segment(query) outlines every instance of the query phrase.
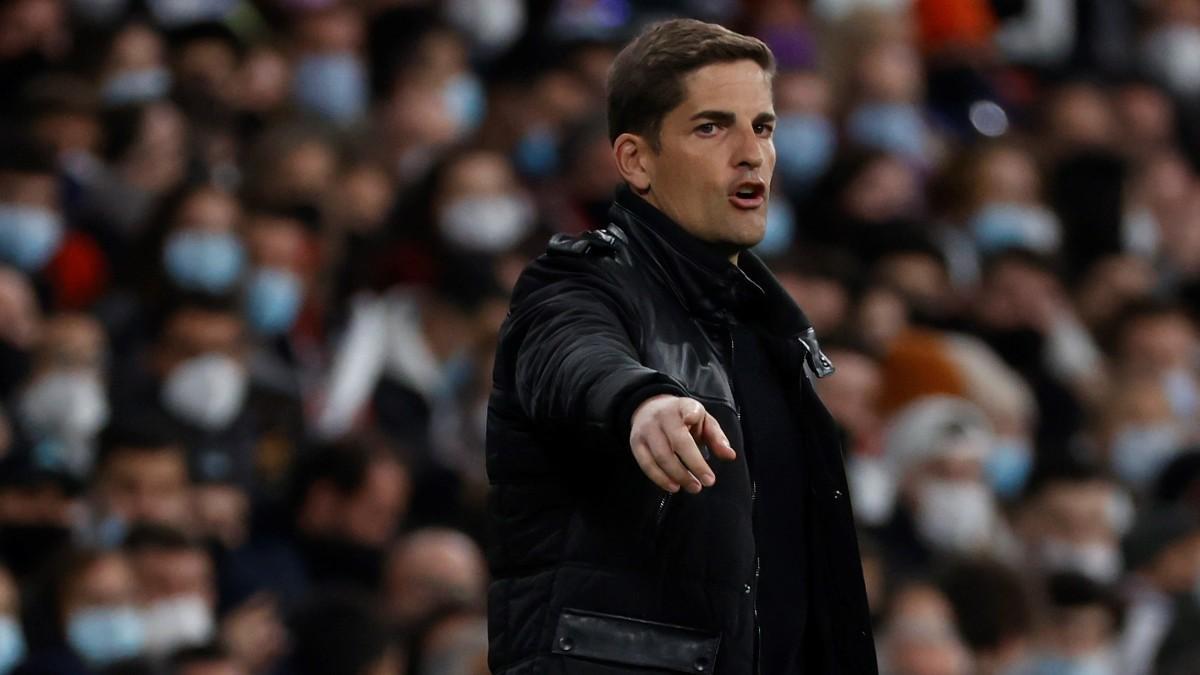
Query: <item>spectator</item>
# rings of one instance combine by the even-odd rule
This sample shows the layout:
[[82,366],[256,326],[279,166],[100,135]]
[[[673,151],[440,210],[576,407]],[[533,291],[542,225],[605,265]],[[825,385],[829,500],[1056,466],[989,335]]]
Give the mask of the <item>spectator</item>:
[[137,608],[137,582],[127,558],[119,552],[88,550],[73,550],[61,561],[52,578],[53,606],[44,608],[52,627],[47,642],[33,649],[27,662],[16,672],[77,674],[90,675],[115,664],[141,657],[145,648],[145,626]]
[[1126,624],[1120,640],[1122,672],[1138,675],[1153,672],[1160,650],[1167,641],[1173,626],[1188,627],[1189,623],[1176,623],[1182,610],[1184,617],[1195,600],[1188,595],[1197,585],[1200,567],[1200,521],[1195,513],[1180,508],[1149,511],[1141,515],[1121,545],[1131,575],[1124,590],[1128,608]]
[[114,546],[122,541],[133,524],[154,523],[189,531],[194,527],[193,514],[189,507],[190,482],[186,451],[177,439],[152,419],[144,421],[117,422],[110,426],[103,435],[91,493],[94,516],[90,533],[95,542],[103,546]]
[[149,656],[161,658],[179,649],[205,644],[215,636],[216,582],[212,561],[206,551],[180,532],[159,526],[145,526],[134,528],[126,538],[123,547],[129,557],[139,587],[139,602],[145,627],[145,650]]
[[1128,527],[1133,504],[1128,494],[1110,477],[1093,466],[1076,462],[1041,468],[1026,492],[1015,517],[1017,534],[1021,541],[1029,567],[1043,575],[1066,573],[1082,575],[1099,584],[1113,584],[1121,578],[1124,568],[1119,540]]
[[882,671],[895,675],[963,675],[972,672],[971,656],[958,634],[953,609],[945,597],[934,585],[914,581],[899,588],[892,596],[881,635],[880,661]]
[[1116,644],[1122,625],[1124,607],[1112,588],[1077,574],[1068,572],[1049,577],[1047,589],[1049,607],[1042,632],[1044,636],[1039,651],[1034,672],[1050,672],[1074,669],[1111,673],[1120,672]]
[[402,627],[413,627],[427,618],[436,610],[451,604],[468,608],[481,609],[485,600],[487,574],[482,552],[473,541],[455,530],[430,528],[409,533],[393,550],[388,561],[384,586],[385,594],[385,606],[392,620]]
[[292,484],[291,503],[295,542],[310,579],[315,583],[341,582],[373,590],[378,588],[382,578],[386,546],[397,532],[405,513],[409,492],[409,477],[404,467],[389,450],[352,442],[315,448],[298,462]]

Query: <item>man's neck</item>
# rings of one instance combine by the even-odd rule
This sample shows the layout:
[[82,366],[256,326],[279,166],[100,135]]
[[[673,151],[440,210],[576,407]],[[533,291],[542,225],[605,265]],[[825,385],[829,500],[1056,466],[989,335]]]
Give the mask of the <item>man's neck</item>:
[[[679,221],[668,214],[652,191],[640,193],[628,186],[622,186],[618,191],[617,201],[624,204],[664,235],[671,235],[667,230],[676,230],[676,235],[667,238],[682,244],[681,240],[689,241],[685,245],[685,253],[693,253],[701,258],[700,263],[712,262],[710,256],[718,256],[737,266],[740,254],[739,250],[730,251],[716,243],[702,239],[685,228]],[[632,199],[625,199],[626,195]]]

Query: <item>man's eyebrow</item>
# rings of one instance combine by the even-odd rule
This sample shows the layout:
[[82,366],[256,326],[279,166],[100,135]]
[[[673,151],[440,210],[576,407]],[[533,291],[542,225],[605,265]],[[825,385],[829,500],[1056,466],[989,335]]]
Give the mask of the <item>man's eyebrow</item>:
[[[735,113],[729,111],[713,110],[705,110],[696,113],[690,117],[690,121],[705,119],[721,124],[731,125],[735,122],[737,117]],[[777,117],[773,112],[761,112],[754,119],[754,124],[772,123],[776,121]]]
[[727,111],[711,110],[704,110],[693,115],[688,119],[691,121],[702,119],[707,119],[717,123],[726,124],[732,124],[736,119],[735,113]]

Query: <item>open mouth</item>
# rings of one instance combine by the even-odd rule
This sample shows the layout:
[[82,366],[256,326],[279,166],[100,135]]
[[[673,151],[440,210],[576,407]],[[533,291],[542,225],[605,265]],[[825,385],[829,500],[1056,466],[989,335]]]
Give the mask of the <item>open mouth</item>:
[[750,210],[761,207],[765,201],[765,184],[757,181],[747,181],[737,185],[735,191],[729,196],[729,200],[736,208]]

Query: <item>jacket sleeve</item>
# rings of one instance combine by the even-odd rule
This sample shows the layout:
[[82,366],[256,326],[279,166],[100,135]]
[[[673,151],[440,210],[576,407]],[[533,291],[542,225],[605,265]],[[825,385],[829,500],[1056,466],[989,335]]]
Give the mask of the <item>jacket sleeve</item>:
[[642,364],[621,314],[629,310],[622,307],[614,294],[604,291],[605,283],[594,277],[590,279],[567,279],[547,286],[528,297],[514,313],[514,324],[522,326],[516,351],[515,380],[518,400],[524,412],[535,424],[561,428],[591,428],[613,433],[619,440],[628,441],[630,419],[637,405],[651,396],[664,393],[685,396],[685,390],[672,378]]

